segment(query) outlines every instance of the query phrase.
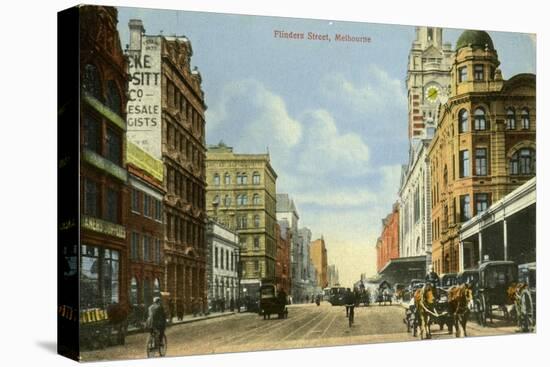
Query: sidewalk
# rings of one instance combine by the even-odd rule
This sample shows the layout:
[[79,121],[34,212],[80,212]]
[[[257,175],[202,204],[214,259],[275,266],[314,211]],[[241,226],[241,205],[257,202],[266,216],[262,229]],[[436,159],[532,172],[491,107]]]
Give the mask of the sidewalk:
[[[166,326],[169,327],[177,325],[195,322],[205,320],[235,315],[238,313],[235,311],[227,311],[225,312],[212,312],[207,315],[199,315],[195,317],[191,315],[185,315],[183,319],[180,320],[173,316],[172,320],[168,321]],[[129,326],[128,329],[127,334],[134,334],[142,332],[146,332],[147,330],[133,326]]]

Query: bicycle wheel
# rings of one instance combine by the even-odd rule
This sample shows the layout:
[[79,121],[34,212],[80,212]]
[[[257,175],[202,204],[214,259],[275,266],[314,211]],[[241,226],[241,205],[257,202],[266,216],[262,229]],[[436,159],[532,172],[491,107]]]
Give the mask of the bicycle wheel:
[[166,355],[167,347],[167,338],[165,334],[164,334],[162,339],[159,344],[159,353],[161,357],[164,357]]
[[146,347],[147,358],[151,358],[154,354],[155,353],[154,342],[154,336],[151,334],[149,334],[149,336],[147,340]]

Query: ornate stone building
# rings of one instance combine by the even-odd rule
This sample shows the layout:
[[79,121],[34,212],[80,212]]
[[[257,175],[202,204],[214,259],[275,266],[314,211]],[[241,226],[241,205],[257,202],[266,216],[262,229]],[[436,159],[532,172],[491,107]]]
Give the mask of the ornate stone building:
[[536,85],[534,74],[519,74],[505,81],[498,66],[500,62],[489,33],[482,31],[465,31],[458,39],[451,69],[451,89],[448,101],[440,107],[437,130],[428,150],[431,179],[432,225],[433,233],[433,251],[432,260],[436,271],[440,273],[460,271],[460,262],[476,267],[480,260],[478,250],[472,242],[463,249],[464,258],[460,259],[459,231],[462,223],[476,215],[485,212],[489,207],[535,175]]
[[126,305],[128,297],[127,279],[128,265],[126,227],[128,202],[127,175],[125,156],[125,138],[126,132],[125,109],[127,97],[127,63],[121,48],[117,28],[117,11],[114,7],[92,6],[80,6],[80,60],[81,90],[82,95],[80,107],[80,186],[81,209],[80,306],[83,311],[89,308],[103,308],[112,303]]
[[209,146],[206,159],[206,170],[208,189],[206,198],[208,215],[229,228],[238,231],[241,251],[242,273],[241,286],[245,296],[256,298],[258,288],[262,279],[275,280],[276,245],[275,231],[276,219],[276,183],[277,175],[271,166],[269,154],[240,154],[234,153],[232,148],[220,143],[219,145]]
[[[207,303],[205,230],[206,222],[205,193],[206,184],[205,173],[205,111],[204,94],[201,88],[202,77],[196,68],[191,70],[191,57],[193,53],[190,41],[185,37],[168,37],[160,35],[146,35],[141,20],[129,20],[130,42],[128,51],[131,73],[128,107],[129,139],[157,159],[162,161],[161,173],[166,193],[163,200],[164,212],[164,252],[165,274],[162,290],[168,291],[175,304],[175,313],[180,316],[192,312],[193,306],[205,308]],[[141,102],[134,106],[135,101]]]

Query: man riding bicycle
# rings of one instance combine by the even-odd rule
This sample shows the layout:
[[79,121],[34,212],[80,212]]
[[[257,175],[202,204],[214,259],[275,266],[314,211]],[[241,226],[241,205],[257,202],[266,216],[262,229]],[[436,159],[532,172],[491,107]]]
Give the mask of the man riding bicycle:
[[146,325],[149,330],[158,332],[158,337],[156,341],[160,341],[164,340],[164,334],[166,326],[166,317],[161,301],[160,297],[155,297],[152,304],[148,310],[148,317]]

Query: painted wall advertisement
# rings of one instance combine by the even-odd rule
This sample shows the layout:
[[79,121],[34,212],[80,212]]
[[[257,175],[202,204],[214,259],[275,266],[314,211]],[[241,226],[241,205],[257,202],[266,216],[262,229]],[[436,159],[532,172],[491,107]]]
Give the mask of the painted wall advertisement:
[[160,37],[142,37],[141,51],[136,51],[129,54],[129,70],[130,78],[128,91],[129,95],[127,106],[127,136],[128,142],[133,144],[151,156],[154,160],[134,159],[138,155],[132,154],[128,155],[128,161],[149,172],[158,171],[158,165],[151,167],[146,163],[161,159],[162,132],[161,123],[161,42]]

